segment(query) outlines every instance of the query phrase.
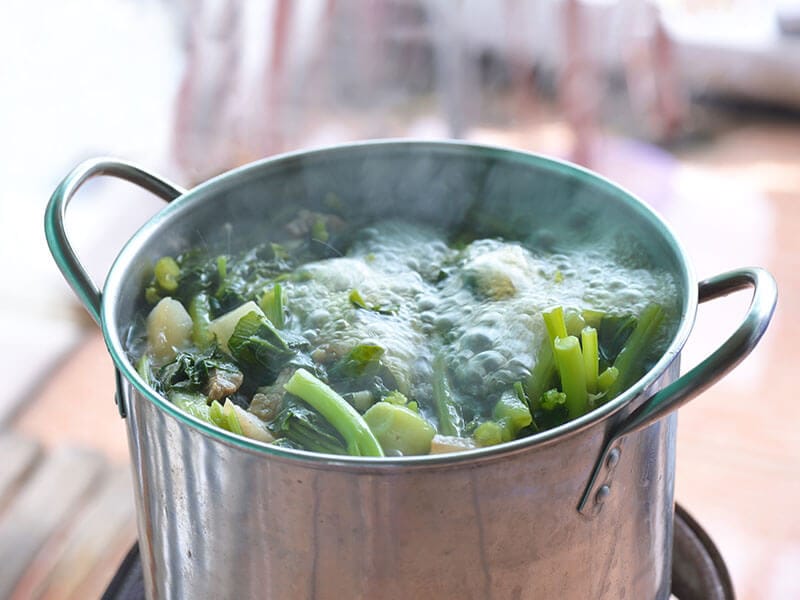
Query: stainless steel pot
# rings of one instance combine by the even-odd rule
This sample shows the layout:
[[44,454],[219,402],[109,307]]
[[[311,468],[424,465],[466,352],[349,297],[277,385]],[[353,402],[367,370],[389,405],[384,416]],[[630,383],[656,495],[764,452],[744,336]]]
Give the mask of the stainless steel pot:
[[[391,141],[357,144],[280,156],[239,168],[187,192],[130,164],[112,160],[87,161],[69,174],[54,193],[46,215],[46,232],[55,260],[103,332],[118,373],[117,404],[126,421],[135,479],[140,541],[148,598],[400,599],[423,597],[454,599],[602,598],[663,599],[669,596],[675,462],[676,409],[717,381],[751,351],[767,328],[778,295],[773,277],[759,268],[740,269],[696,284],[688,259],[668,227],[644,204],[604,179],[572,165],[521,152],[459,143]],[[185,414],[152,391],[134,371],[126,346],[129,329],[141,307],[141,285],[156,258],[199,244],[233,244],[267,238],[287,209],[323,207],[332,198],[366,221],[385,216],[408,216],[448,227],[468,223],[490,235],[495,226],[522,238],[582,243],[614,236],[649,264],[672,272],[680,290],[678,323],[664,356],[634,387],[599,409],[559,428],[499,446],[451,455],[378,459],[327,456],[272,447],[213,428]],[[72,251],[63,226],[66,206],[83,181],[104,174],[129,180],[172,202],[133,236],[114,262],[101,295]],[[693,325],[697,304],[748,287],[754,288],[750,309],[732,336],[696,368],[679,377],[679,354]]]

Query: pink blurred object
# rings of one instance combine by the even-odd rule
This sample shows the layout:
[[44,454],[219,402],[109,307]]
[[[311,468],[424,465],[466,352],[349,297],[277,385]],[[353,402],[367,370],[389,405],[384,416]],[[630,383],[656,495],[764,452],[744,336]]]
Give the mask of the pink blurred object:
[[[483,56],[470,37],[468,22],[477,6],[463,2],[392,0],[364,2],[274,0],[264,3],[243,3],[232,0],[184,0],[174,5],[184,35],[185,67],[175,107],[173,146],[174,159],[189,181],[200,181],[236,166],[272,154],[311,145],[363,138],[409,136],[465,138],[490,113],[497,127],[514,128],[537,110],[533,73],[544,57],[530,54],[529,38],[543,27],[538,18],[553,19],[552,27],[558,32],[557,107],[564,115],[572,133],[571,160],[591,167],[595,161],[600,133],[601,110],[606,99],[607,68],[591,43],[595,15],[584,0],[560,0],[557,11],[533,13],[525,2],[509,0],[491,6],[505,33],[495,76],[505,81],[499,91],[485,82]],[[651,137],[660,140],[669,138],[681,127],[684,109],[678,91],[671,41],[651,0],[630,0],[620,4],[620,13],[629,24],[626,76],[630,112],[641,116]]]

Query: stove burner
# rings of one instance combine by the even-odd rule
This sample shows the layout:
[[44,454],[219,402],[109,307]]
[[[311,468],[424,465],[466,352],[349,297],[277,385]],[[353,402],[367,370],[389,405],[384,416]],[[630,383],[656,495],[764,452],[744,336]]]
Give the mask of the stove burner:
[[[672,594],[679,600],[734,600],[735,595],[729,573],[719,552],[708,535],[692,517],[681,506],[676,504],[675,512],[673,558],[672,573]],[[143,574],[137,544],[130,550],[103,596],[103,600],[144,600],[144,587]]]

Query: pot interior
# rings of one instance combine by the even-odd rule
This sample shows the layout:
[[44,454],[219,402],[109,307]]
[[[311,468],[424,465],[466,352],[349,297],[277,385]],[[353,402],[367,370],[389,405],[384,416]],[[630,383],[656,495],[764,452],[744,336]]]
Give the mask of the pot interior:
[[[128,345],[131,325],[145,312],[142,287],[151,276],[156,259],[198,247],[214,252],[232,253],[275,238],[301,209],[340,214],[349,224],[362,225],[390,217],[423,222],[451,232],[468,230],[476,237],[501,237],[552,252],[584,248],[604,248],[624,256],[627,263],[671,273],[678,290],[670,342],[663,359],[633,389],[585,416],[556,429],[566,431],[613,412],[652,382],[682,347],[692,323],[696,306],[696,287],[682,248],[663,221],[647,206],[617,186],[580,167],[538,156],[504,149],[459,143],[390,141],[356,144],[281,156],[242,167],[204,183],[166,207],[130,240],[111,269],[104,292],[103,323],[109,348],[123,374],[154,399],[131,367]],[[518,442],[530,443],[550,431]]]

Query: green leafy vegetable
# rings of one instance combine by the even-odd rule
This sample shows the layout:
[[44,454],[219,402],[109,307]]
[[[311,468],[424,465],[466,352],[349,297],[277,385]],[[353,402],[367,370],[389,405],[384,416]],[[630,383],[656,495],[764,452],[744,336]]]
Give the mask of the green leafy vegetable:
[[284,366],[294,355],[294,351],[266,316],[260,315],[255,310],[243,316],[238,322],[227,343],[233,357],[243,364],[252,368],[256,367],[265,375],[267,380],[273,380]]
[[383,456],[382,448],[360,414],[332,389],[303,368],[296,371],[284,386],[288,392],[300,398],[309,404],[315,409],[328,421],[346,441],[348,454],[359,456]]
[[345,444],[337,433],[321,415],[291,397],[287,397],[284,407],[272,423],[271,427],[275,433],[292,441],[295,447],[311,451],[332,454],[347,454],[347,449]]
[[284,292],[280,283],[275,283],[272,288],[266,291],[262,297],[259,305],[267,317],[276,328],[283,329],[285,325]]
[[223,354],[214,346],[200,353],[180,352],[172,362],[162,367],[157,373],[156,377],[162,389],[198,392],[202,390],[208,382],[210,374],[214,369],[235,374],[241,373],[236,364]]
[[368,304],[361,294],[357,289],[352,289],[349,295],[349,301],[357,308],[374,312],[385,315],[392,315],[397,313],[397,307],[385,306],[377,304]]
[[358,290],[352,289],[349,295],[349,301],[355,306],[362,309],[368,310],[369,308]]
[[664,310],[660,305],[650,304],[643,310],[633,331],[614,362],[614,366],[618,371],[618,376],[607,392],[609,399],[614,397],[623,392],[646,372],[646,363],[654,343],[659,333],[660,327],[664,317]]
[[329,371],[330,377],[334,379],[341,379],[358,380],[364,378],[374,377],[379,371],[381,367],[380,361],[385,351],[383,347],[373,344],[359,344],[354,347],[342,358],[333,365]]
[[605,316],[600,322],[598,333],[598,346],[599,354],[605,365],[612,365],[622,349],[631,334],[637,325],[637,318],[631,314],[626,316]]

